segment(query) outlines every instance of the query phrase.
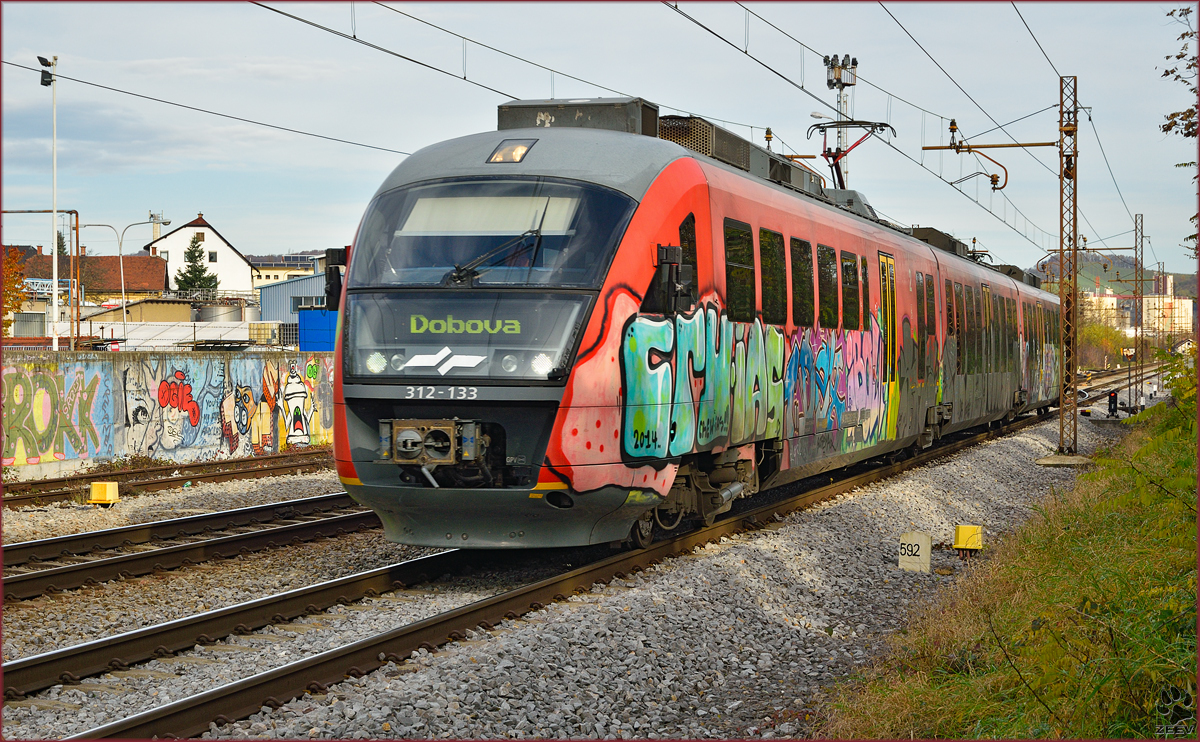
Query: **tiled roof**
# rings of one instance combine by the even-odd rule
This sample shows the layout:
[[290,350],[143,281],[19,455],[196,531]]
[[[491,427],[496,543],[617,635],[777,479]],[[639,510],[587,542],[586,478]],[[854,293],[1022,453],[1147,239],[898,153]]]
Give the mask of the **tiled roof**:
[[257,269],[244,254],[243,254],[226,239],[221,235],[219,231],[205,220],[202,213],[198,213],[197,218],[166,233],[161,235],[159,238],[145,244],[142,249],[146,251],[150,250],[151,246],[180,230],[189,227],[202,227],[211,230],[219,238],[240,258],[257,271]]
[[[161,291],[167,289],[167,262],[159,257],[142,255],[124,256],[124,270],[125,288],[127,292]],[[81,282],[87,292],[118,292],[121,288],[120,262],[118,256],[105,256],[86,255],[81,258],[80,269]],[[34,255],[26,260],[25,273],[26,278],[51,278],[52,268],[52,259],[50,255]],[[70,259],[59,256],[59,279],[69,278]]]

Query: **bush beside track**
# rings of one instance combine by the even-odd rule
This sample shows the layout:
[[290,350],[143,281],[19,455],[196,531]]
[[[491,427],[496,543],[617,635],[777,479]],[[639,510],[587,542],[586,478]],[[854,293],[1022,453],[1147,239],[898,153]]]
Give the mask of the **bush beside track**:
[[1054,495],[1020,531],[1008,538],[896,638],[892,656],[835,694],[816,733],[819,737],[866,738],[1196,737],[1196,518],[1197,449],[1195,353],[1169,361],[1164,376],[1174,398],[1131,419],[1132,432],[1101,455],[1070,492]]

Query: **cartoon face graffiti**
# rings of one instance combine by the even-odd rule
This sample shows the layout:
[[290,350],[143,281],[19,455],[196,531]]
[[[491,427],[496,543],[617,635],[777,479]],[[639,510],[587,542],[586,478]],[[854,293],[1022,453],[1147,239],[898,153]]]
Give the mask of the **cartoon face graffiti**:
[[251,418],[256,410],[256,405],[251,387],[245,386],[236,386],[234,394],[234,410],[233,417],[239,434],[244,435],[249,431]]
[[158,443],[157,436],[158,428],[154,420],[156,406],[152,405],[152,396],[139,369],[125,368],[122,373],[125,399],[126,450],[131,454],[147,456],[153,456]]
[[306,414],[304,410],[305,404],[309,397],[309,389],[293,363],[283,385],[280,402],[286,416],[285,421],[287,428],[286,440],[289,444],[298,445],[306,445],[310,443],[309,422],[313,413],[312,409]]

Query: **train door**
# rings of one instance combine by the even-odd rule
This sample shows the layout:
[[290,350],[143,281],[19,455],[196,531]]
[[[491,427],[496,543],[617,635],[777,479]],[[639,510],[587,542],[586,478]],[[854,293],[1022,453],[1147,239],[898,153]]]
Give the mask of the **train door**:
[[880,373],[880,382],[884,392],[883,399],[885,406],[887,436],[892,439],[896,438],[899,407],[899,386],[897,380],[897,368],[898,362],[897,341],[895,281],[895,258],[881,251],[878,255],[880,270],[880,314],[882,337],[882,359],[879,365]]

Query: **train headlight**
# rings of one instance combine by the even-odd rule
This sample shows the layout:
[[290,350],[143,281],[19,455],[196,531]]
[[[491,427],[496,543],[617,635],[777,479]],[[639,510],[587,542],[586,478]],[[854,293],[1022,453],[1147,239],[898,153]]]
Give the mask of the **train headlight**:
[[516,372],[518,368],[518,359],[515,355],[507,354],[502,359],[500,364],[503,371],[510,374]]
[[387,366],[387,359],[381,352],[374,352],[368,356],[366,363],[366,367],[369,372],[375,374],[383,373]]
[[398,353],[391,356],[390,363],[392,369],[397,372],[402,370],[407,360],[406,356],[402,353]]
[[545,353],[539,353],[533,359],[530,366],[533,373],[542,376],[546,376],[554,367],[553,361],[551,357]]

